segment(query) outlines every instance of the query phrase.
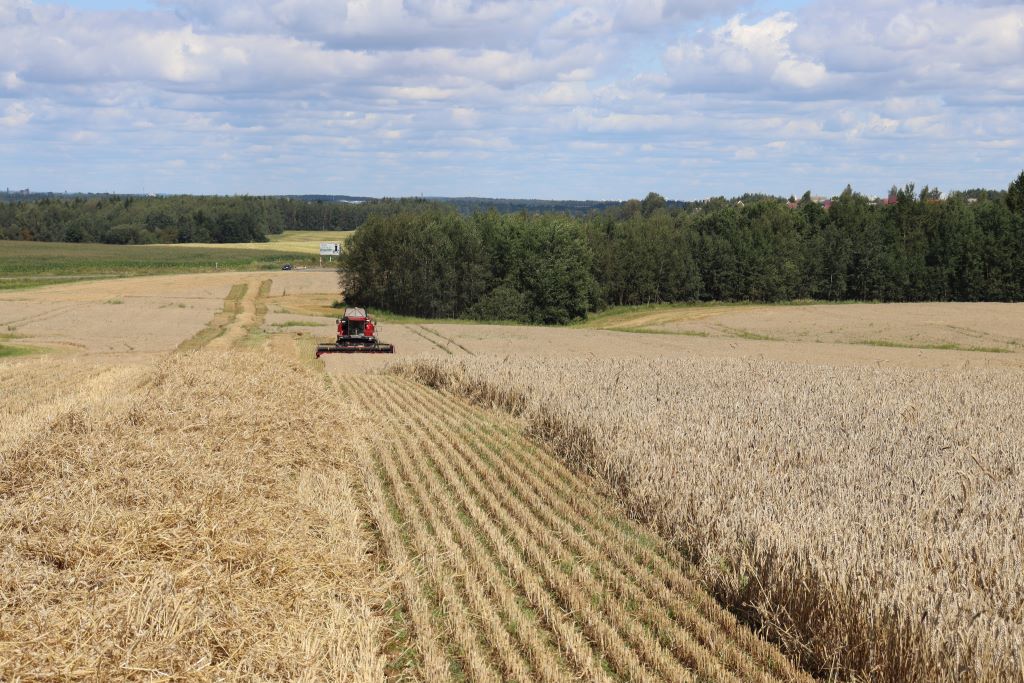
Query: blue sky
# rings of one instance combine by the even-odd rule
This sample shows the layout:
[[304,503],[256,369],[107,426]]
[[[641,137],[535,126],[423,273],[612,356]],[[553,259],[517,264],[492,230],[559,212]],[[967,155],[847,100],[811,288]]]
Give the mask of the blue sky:
[[75,191],[492,196],[584,199],[641,197],[651,190],[679,199],[758,192],[835,195],[847,184],[871,196],[908,182],[948,189],[1003,187],[1024,167],[1024,6],[1020,2],[917,0],[809,0],[193,0],[40,2],[0,0],[0,169],[0,187]]

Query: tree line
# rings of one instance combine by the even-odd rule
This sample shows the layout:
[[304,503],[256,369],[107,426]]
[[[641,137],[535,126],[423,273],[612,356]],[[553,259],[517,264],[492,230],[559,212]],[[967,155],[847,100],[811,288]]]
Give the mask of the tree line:
[[893,191],[892,203],[880,205],[848,187],[827,209],[806,195],[792,207],[773,197],[752,197],[748,203],[713,199],[685,209],[671,206],[656,193],[583,218],[561,215],[478,213],[465,217],[449,206],[426,203],[410,209],[371,216],[347,243],[338,269],[348,302],[410,315],[563,323],[611,305],[712,300],[770,302],[797,299],[883,301],[1024,301],[1024,172],[1003,193],[955,193],[940,201],[934,188],[916,192],[913,184]]
[[418,200],[378,200],[350,203],[277,197],[162,196],[154,197],[102,195],[96,196],[79,195],[66,198],[47,196],[31,201],[0,201],[0,239],[128,244],[200,242],[216,243],[266,241],[268,235],[280,233],[285,230],[355,230],[374,212],[394,212],[422,202]]
[[551,324],[564,323],[585,315],[594,298],[590,252],[580,223],[566,216],[521,214],[501,215],[494,211],[464,217],[453,207],[435,203],[396,213],[373,215],[346,243],[338,265],[346,302],[407,314],[430,317],[511,320]]

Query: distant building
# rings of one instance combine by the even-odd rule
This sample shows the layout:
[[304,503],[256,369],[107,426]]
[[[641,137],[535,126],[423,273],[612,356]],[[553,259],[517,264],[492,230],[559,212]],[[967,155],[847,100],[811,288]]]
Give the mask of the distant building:
[[[831,199],[827,199],[822,196],[811,196],[810,201],[820,206],[827,211],[831,208],[832,203],[833,203]],[[786,206],[790,209],[796,209],[800,207],[800,202],[787,202]]]

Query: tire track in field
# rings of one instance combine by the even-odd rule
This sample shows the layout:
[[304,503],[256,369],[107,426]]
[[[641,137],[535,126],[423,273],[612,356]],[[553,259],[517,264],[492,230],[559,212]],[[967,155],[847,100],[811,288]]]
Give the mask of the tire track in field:
[[345,377],[351,392],[384,429],[374,455],[380,481],[379,526],[399,525],[405,535],[387,534],[386,550],[394,562],[416,561],[421,573],[402,587],[408,611],[423,613],[413,641],[421,652],[419,674],[430,680],[438,674],[436,659],[429,673],[425,656],[443,639],[448,675],[475,680],[619,680],[810,681],[809,677],[724,611],[686,572],[684,560],[627,520],[594,486],[569,472],[553,457],[519,434],[510,420],[473,407],[400,377]]
[[455,338],[444,335],[432,328],[430,328],[424,325],[419,325],[420,329],[439,338],[445,343],[446,347],[449,345],[453,345],[468,355],[474,356],[475,353],[460,343]]
[[29,324],[46,321],[76,307],[73,303],[68,305],[58,306],[48,311],[32,314],[26,317],[15,319],[0,321],[0,325],[14,326],[18,327]]
[[266,313],[265,297],[269,294],[272,280],[249,279],[245,284],[246,288],[242,296],[238,298],[236,311],[232,320],[226,327],[222,334],[211,340],[207,346],[212,349],[218,348],[227,349],[238,345],[254,329],[260,324]]
[[208,324],[189,339],[182,342],[177,348],[177,352],[190,351],[205,347],[224,350],[239,346],[260,328],[265,319],[267,311],[266,301],[272,285],[272,279],[261,280],[251,278],[233,286],[224,300],[224,305],[221,311],[216,312]]
[[406,327],[412,332],[449,355],[453,355],[447,344],[443,344],[432,337],[426,334],[417,327],[422,327],[420,326],[410,325]]

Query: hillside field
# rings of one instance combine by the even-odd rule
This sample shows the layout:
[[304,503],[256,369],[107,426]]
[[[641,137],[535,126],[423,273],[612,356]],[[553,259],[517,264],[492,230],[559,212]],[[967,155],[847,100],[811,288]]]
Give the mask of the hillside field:
[[1022,547],[1013,534],[1024,514],[1024,424],[1017,406],[1024,377],[1020,305],[978,304],[648,307],[615,310],[580,327],[545,328],[397,319],[380,321],[380,336],[398,347],[395,356],[312,356],[313,344],[333,335],[337,284],[331,271],[173,273],[0,292],[0,345],[39,352],[0,358],[0,679],[230,679],[528,681],[989,681],[1018,680],[1024,641]]

